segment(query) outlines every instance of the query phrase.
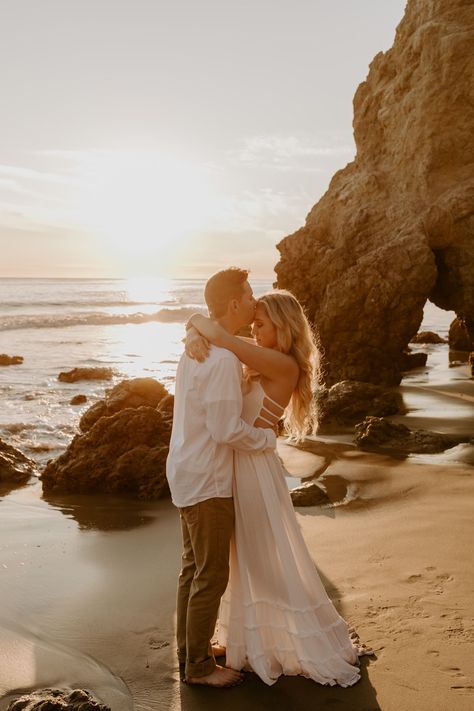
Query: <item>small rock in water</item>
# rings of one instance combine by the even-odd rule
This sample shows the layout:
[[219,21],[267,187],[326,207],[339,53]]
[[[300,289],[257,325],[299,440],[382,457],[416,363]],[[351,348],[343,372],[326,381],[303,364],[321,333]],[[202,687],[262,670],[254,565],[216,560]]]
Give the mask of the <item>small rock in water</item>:
[[34,462],[23,454],[18,450],[0,439],[0,483],[5,482],[21,485],[26,483],[36,471],[36,466]]
[[417,344],[443,344],[449,342],[441,337],[437,333],[430,331],[421,331],[412,338],[410,342]]
[[449,334],[449,345],[451,350],[470,352],[472,349],[472,343],[465,322],[457,316],[450,325]]
[[291,490],[290,494],[294,506],[317,506],[330,504],[331,502],[327,494],[321,486],[314,482],[308,482]]
[[341,424],[355,424],[367,415],[383,416],[401,413],[405,411],[402,398],[399,392],[369,383],[347,380],[334,384],[331,388],[320,388],[315,395],[318,424],[320,431],[324,427],[334,423]]
[[81,380],[108,380],[112,379],[114,372],[112,368],[106,367],[79,367],[66,372],[61,372],[58,376],[58,380],[62,382],[72,383]]
[[401,361],[400,361],[402,370],[405,371],[425,366],[426,364],[428,355],[422,352],[416,353],[406,352],[402,355]]
[[375,450],[406,454],[415,453],[439,453],[469,439],[465,437],[455,437],[425,430],[411,430],[403,424],[397,424],[380,417],[368,417],[356,426],[355,444],[362,449],[370,451]]
[[22,356],[10,356],[6,354],[0,354],[0,366],[4,366],[22,364],[24,360]]
[[88,401],[87,400],[87,396],[83,394],[79,394],[75,396],[70,400],[70,405],[78,405],[83,404]]
[[52,689],[37,690],[13,700],[9,705],[7,711],[111,711],[110,707],[94,699],[90,693],[81,689],[70,690]]

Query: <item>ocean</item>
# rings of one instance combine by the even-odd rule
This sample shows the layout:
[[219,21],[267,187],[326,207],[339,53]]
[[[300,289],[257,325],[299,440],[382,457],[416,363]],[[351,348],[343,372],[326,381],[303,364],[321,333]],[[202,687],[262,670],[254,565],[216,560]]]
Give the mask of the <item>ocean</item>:
[[[0,282],[0,353],[23,356],[23,365],[0,367],[0,437],[25,453],[41,466],[49,459],[59,455],[78,431],[78,422],[82,413],[104,395],[104,389],[125,378],[152,377],[160,381],[173,393],[177,363],[183,349],[184,324],[191,313],[204,308],[203,292],[204,280],[194,279],[146,280],[102,279],[24,279],[2,278]],[[98,381],[82,381],[70,384],[58,382],[58,373],[80,366],[111,366],[116,373],[112,382]],[[422,328],[446,336],[454,314],[442,311],[431,304],[426,304]],[[434,369],[446,366],[439,346],[429,346]],[[251,280],[256,296],[272,288],[270,280]],[[79,394],[86,394],[87,402],[79,407],[70,405],[71,398]]]
[[[204,308],[203,291],[205,280],[188,279],[158,280],[93,279],[22,279],[2,278],[0,282],[0,353],[23,356],[23,365],[0,367],[0,437],[25,453],[41,465],[62,452],[78,430],[78,423],[81,413],[104,395],[104,389],[125,378],[152,377],[160,381],[173,393],[177,363],[183,349],[184,324],[191,314]],[[112,381],[82,381],[70,384],[58,382],[58,374],[79,366],[111,366],[116,373]],[[253,280],[252,285],[257,296],[271,288],[271,280]],[[88,402],[80,406],[70,406],[70,399],[77,394],[85,394]]]

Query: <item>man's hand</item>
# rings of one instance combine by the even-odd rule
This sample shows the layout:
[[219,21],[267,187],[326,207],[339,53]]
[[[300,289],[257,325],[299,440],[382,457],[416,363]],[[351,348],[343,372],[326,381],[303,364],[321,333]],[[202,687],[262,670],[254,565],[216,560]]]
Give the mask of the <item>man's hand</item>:
[[209,355],[209,343],[192,325],[187,331],[185,341],[185,351],[187,356],[199,362],[203,362]]

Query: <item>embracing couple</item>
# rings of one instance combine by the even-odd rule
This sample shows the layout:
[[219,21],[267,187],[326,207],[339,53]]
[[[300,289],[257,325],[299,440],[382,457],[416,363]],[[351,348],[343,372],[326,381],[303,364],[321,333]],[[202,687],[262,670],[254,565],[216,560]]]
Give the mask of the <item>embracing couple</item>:
[[[243,670],[253,670],[266,684],[273,684],[280,675],[302,675],[322,684],[350,686],[359,680],[358,655],[370,653],[357,639],[329,599],[298,526],[282,466],[276,452],[276,428],[282,417],[288,434],[298,440],[313,427],[312,388],[317,354],[312,332],[301,306],[291,292],[275,290],[255,300],[244,269],[230,268],[213,275],[205,286],[205,298],[210,318],[195,314],[188,323],[186,349],[177,369],[173,427],[167,464],[167,475],[174,504],[179,508],[183,541],[182,568],[179,578],[177,602],[177,641],[179,662],[186,682],[220,687],[240,684]],[[254,340],[233,335],[252,323]],[[212,644],[218,616],[218,643]],[[216,657],[225,656],[225,667],[216,663]]]

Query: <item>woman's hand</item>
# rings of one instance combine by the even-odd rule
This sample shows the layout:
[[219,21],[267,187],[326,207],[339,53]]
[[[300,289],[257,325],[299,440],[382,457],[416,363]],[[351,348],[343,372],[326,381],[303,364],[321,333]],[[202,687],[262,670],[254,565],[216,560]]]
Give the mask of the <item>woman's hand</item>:
[[209,355],[209,343],[207,339],[203,337],[195,327],[191,326],[186,333],[186,338],[184,339],[186,356],[199,362],[203,362]]

